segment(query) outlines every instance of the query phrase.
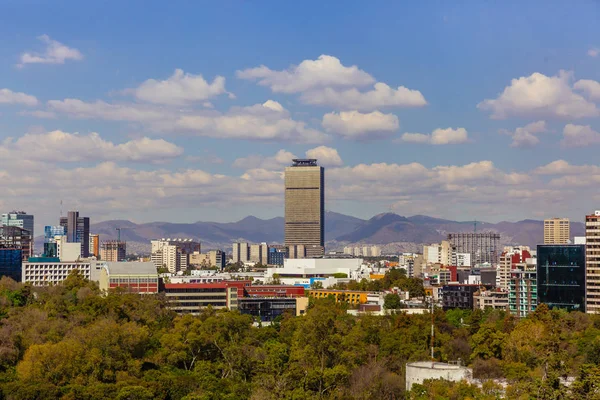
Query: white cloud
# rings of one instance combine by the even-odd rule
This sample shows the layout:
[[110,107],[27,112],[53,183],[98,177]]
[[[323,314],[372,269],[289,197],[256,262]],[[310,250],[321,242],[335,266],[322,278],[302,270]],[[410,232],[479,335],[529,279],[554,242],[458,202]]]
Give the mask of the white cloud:
[[[133,93],[136,98],[140,100],[156,104],[177,105],[183,105],[195,102],[201,102],[224,93],[228,93],[225,88],[225,78],[221,76],[215,77],[212,83],[207,82],[202,75],[195,75],[187,73],[180,69],[176,69],[172,76],[165,80],[160,81],[153,79],[149,79],[142,83],[138,88],[124,91],[127,93]],[[229,97],[234,97],[231,93]]]
[[578,80],[574,85],[574,89],[579,90],[584,92],[590,100],[596,101],[600,101],[600,82],[592,80]]
[[343,162],[336,149],[330,147],[324,146],[321,146],[308,150],[305,154],[307,158],[316,159],[318,160],[318,164],[325,167],[336,166],[342,166]]
[[386,114],[376,111],[369,113],[361,113],[357,111],[342,112],[336,113],[334,112],[323,115],[322,126],[326,131],[336,133],[348,139],[365,139],[385,136],[399,129],[399,121],[397,116],[392,114]]
[[326,55],[322,55],[316,60],[305,60],[296,66],[292,66],[286,70],[278,71],[274,71],[263,65],[259,67],[242,70],[238,70],[236,74],[238,78],[249,80],[258,80],[258,85],[270,87],[273,92],[292,93],[297,93],[320,87],[328,87],[361,86],[370,84],[374,82],[374,78],[354,65],[349,67],[344,66],[337,57]]
[[600,167],[593,165],[587,165],[577,166],[569,164],[566,160],[556,160],[546,165],[536,168],[533,172],[539,175],[570,175],[587,174],[585,175],[594,174],[600,174]]
[[66,60],[81,60],[84,58],[81,52],[75,48],[71,48],[55,40],[52,40],[49,36],[44,34],[38,37],[39,40],[43,42],[46,46],[44,53],[26,52],[20,55],[20,63],[16,65],[22,67],[27,64],[64,64]]
[[337,109],[369,111],[379,108],[388,107],[421,107],[427,105],[427,102],[419,90],[412,90],[400,85],[396,90],[384,83],[379,82],[374,85],[373,90],[362,92],[355,88],[345,89],[338,89],[329,87],[306,92],[301,95],[301,101],[307,104],[333,107]]
[[537,72],[527,77],[521,77],[513,80],[496,99],[487,99],[477,105],[479,109],[492,112],[491,117],[495,119],[505,119],[509,117],[529,117],[578,118],[599,116],[599,111],[594,103],[589,102],[582,96],[573,92],[571,85],[572,73],[560,71],[558,75],[549,77]]
[[566,147],[582,147],[591,145],[600,144],[600,133],[592,129],[590,125],[582,125],[566,124],[563,130],[563,138],[560,144]]
[[20,92],[14,92],[8,89],[4,88],[5,89],[0,89],[0,104],[19,104],[29,106],[34,106],[38,104],[38,101],[36,97]]
[[588,55],[588,56],[596,58],[600,53],[600,49],[598,48],[590,48],[587,53]]
[[56,162],[123,161],[129,161],[159,163],[179,156],[183,153],[183,149],[162,139],[141,138],[118,144],[102,139],[98,133],[92,133],[84,135],[56,130],[51,132],[37,134],[29,133],[15,140],[7,139],[0,147],[0,154],[4,152],[18,158],[26,158],[33,161]]
[[468,133],[465,128],[444,128],[446,129],[438,128],[433,131],[430,135],[419,133],[404,133],[401,137],[400,141],[412,143],[417,143],[437,145],[456,144],[464,143],[468,141]]
[[36,110],[34,111],[23,111],[19,112],[19,115],[24,116],[30,116],[38,118],[49,119],[56,119],[57,117],[56,113],[49,111],[40,110]]
[[186,110],[180,110],[141,104],[111,104],[101,101],[87,103],[77,99],[66,99],[48,101],[48,107],[53,111],[64,113],[76,118],[137,122],[146,125],[155,131],[168,132],[189,132],[197,136],[206,137],[272,141],[288,141],[302,143],[320,143],[327,140],[328,136],[322,132],[307,126],[305,122],[292,119],[289,112],[279,103],[272,100],[246,107],[233,107],[228,111],[223,113],[213,110],[192,111]]
[[511,136],[513,140],[512,139],[511,147],[517,147],[521,148],[528,147],[533,147],[539,143],[539,139],[536,134],[547,132],[545,121],[538,121],[529,124],[523,127],[519,127],[513,132],[506,130],[500,130],[500,134],[505,134]]
[[291,165],[292,159],[297,158],[294,154],[283,149],[281,149],[273,157],[266,157],[259,155],[250,155],[246,157],[236,159],[233,164],[233,167],[247,169],[281,170],[285,165]]

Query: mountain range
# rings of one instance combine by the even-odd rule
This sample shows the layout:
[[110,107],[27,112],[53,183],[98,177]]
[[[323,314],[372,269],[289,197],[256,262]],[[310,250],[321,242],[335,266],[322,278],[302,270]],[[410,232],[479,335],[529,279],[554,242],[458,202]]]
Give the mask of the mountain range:
[[[524,220],[516,222],[501,222],[497,223],[445,220],[422,215],[406,217],[391,213],[380,214],[366,220],[334,212],[327,211],[325,217],[325,237],[327,250],[341,250],[345,245],[358,244],[373,244],[382,246],[384,252],[417,251],[424,244],[434,243],[444,239],[451,232],[492,231],[501,234],[501,244],[517,244],[533,246],[543,242],[543,221],[533,220]],[[150,240],[164,238],[191,238],[201,241],[203,249],[219,248],[230,249],[232,243],[236,241],[282,243],[284,236],[284,218],[262,219],[250,216],[236,222],[226,223],[209,222],[181,223],[156,222],[137,224],[127,220],[113,220],[96,223],[91,226],[91,232],[100,234],[101,241],[118,239],[116,228],[121,228],[121,239],[127,241],[128,252],[149,253]],[[580,222],[571,222],[571,236],[584,236],[584,224]]]

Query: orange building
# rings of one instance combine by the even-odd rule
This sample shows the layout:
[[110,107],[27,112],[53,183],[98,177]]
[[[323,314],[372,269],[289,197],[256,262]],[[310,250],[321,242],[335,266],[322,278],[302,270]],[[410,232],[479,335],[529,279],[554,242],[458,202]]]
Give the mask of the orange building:
[[341,290],[316,289],[314,290],[309,290],[308,293],[309,297],[312,297],[318,299],[327,298],[332,295],[338,303],[344,302],[352,305],[356,305],[363,304],[367,302],[367,295],[371,292],[363,291]]

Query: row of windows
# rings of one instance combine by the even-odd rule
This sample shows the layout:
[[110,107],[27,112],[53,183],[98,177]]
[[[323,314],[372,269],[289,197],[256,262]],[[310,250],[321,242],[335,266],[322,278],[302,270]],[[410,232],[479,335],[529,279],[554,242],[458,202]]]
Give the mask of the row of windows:
[[145,283],[157,284],[159,279],[155,278],[110,278],[110,282],[111,284],[115,284],[120,283],[118,284],[128,283],[132,284]]

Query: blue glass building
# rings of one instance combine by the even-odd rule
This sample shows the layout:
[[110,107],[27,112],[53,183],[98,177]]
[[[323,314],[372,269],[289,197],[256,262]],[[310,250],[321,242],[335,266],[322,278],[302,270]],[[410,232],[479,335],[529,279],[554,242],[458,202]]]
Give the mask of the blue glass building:
[[18,282],[22,282],[22,250],[18,249],[4,248],[0,248],[0,276],[7,276],[13,279]]
[[281,267],[284,263],[284,260],[287,256],[287,251],[284,249],[282,249],[274,247],[269,247],[268,250],[268,256],[267,254],[268,262],[267,260],[268,265],[281,265]]
[[585,312],[586,273],[585,268],[585,245],[537,245],[537,288],[538,304],[544,303],[550,308],[562,308],[571,311],[578,311]]

